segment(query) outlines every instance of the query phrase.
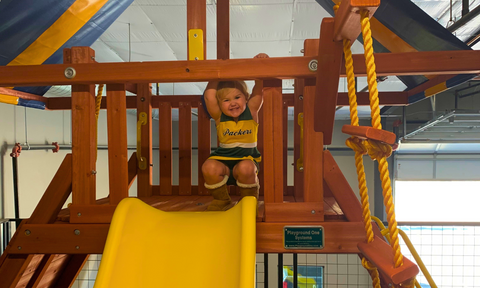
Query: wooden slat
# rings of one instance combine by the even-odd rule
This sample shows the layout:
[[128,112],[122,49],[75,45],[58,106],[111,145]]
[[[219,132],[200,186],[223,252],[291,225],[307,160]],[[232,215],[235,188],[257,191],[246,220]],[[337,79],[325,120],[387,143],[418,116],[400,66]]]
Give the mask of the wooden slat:
[[366,126],[359,126],[345,125],[341,128],[343,133],[363,139],[368,139],[380,141],[387,144],[393,145],[396,141],[396,136],[394,133],[384,130],[376,129],[372,127]]
[[191,104],[188,102],[180,102],[179,113],[179,179],[180,195],[191,195],[191,179],[192,171],[191,173],[192,163],[192,133],[191,110]]
[[282,99],[283,104],[282,115],[282,130],[283,136],[282,134],[283,144],[283,194],[286,195],[288,194],[288,171],[289,167],[288,158],[288,138],[289,140],[288,133],[288,104],[286,100]]
[[304,79],[295,79],[294,84],[294,120],[293,118],[294,126],[294,160],[293,164],[294,168],[294,196],[297,201],[303,201],[304,181],[304,172],[297,169],[297,161],[300,157],[300,152],[301,138],[300,140],[301,132],[300,126],[298,123],[298,114],[303,113],[304,107],[303,103],[304,83]]
[[[95,104],[95,85],[80,85],[72,85],[72,149],[73,161],[72,168],[72,202],[78,204],[93,204],[96,198],[95,192],[96,182],[96,135]],[[90,47],[73,47],[71,50],[71,64],[79,64],[92,63],[96,53]]]
[[[187,35],[190,29],[203,29],[203,45],[204,59],[206,59],[206,45],[207,41],[206,37],[207,33],[206,28],[206,1],[200,0],[187,0]],[[189,56],[188,50],[189,44],[189,40],[187,36],[187,54]]]
[[151,92],[151,88],[149,83],[143,83],[141,84],[137,84],[137,122],[140,113],[144,111],[147,115],[147,125],[142,125],[141,132],[141,150],[142,154],[141,157],[145,157],[147,161],[147,168],[144,170],[138,168],[137,175],[137,192],[138,196],[151,196],[152,194],[152,157],[152,115]]
[[362,222],[363,220],[362,214],[363,216],[361,205],[355,194],[329,151],[324,151],[324,178],[325,182],[328,186],[334,197],[344,214],[350,222]]
[[265,188],[264,185],[264,169],[265,165],[264,154],[264,122],[265,104],[264,102],[263,108],[259,110],[258,117],[259,125],[258,129],[257,142],[257,148],[262,156],[262,160],[259,164],[259,168],[260,170],[257,176],[258,176],[260,185],[259,195],[264,195]]
[[316,222],[323,221],[324,209],[324,202],[308,202],[303,203],[299,202],[297,203],[265,203],[265,222]]
[[136,152],[133,152],[128,162],[128,182],[127,180],[128,186],[128,188],[129,190],[134,181],[137,176],[137,163]]
[[37,288],[40,283],[50,265],[56,256],[52,254],[46,254],[48,255],[44,255],[41,261],[32,276],[29,282],[26,286],[26,288]]
[[108,137],[108,148],[109,180],[110,202],[112,204],[117,204],[124,198],[128,197],[128,162],[127,139],[126,99],[125,84],[107,84],[107,115]]
[[56,282],[54,287],[71,287],[80,272],[87,261],[89,254],[77,254],[75,255],[69,255],[68,259],[69,258],[65,268],[63,269],[62,274]]
[[69,256],[64,254],[58,254],[56,255],[52,255],[53,257],[52,263],[48,266],[42,278],[38,283],[37,287],[60,287],[55,285],[58,280],[68,264]]
[[283,126],[283,114],[279,111],[283,111],[282,86],[282,81],[277,79],[274,87],[270,88],[273,97],[273,110],[274,112],[272,116],[273,125],[273,129],[274,171],[271,171],[274,173],[275,191],[274,189],[276,203],[283,203],[284,187],[284,183],[283,179],[286,178],[286,172],[284,169],[284,151],[283,147],[284,139],[288,136],[283,134],[284,129]]
[[332,38],[336,41],[341,41],[344,39],[349,39],[353,43],[361,33],[361,19],[360,15],[359,10],[369,10],[369,18],[371,18],[377,9],[380,4],[380,0],[348,0],[346,1],[342,1],[338,10],[335,15],[334,38]]
[[199,109],[198,110],[198,171],[198,195],[209,195],[208,190],[204,186],[205,181],[204,180],[202,172],[202,165],[208,158],[211,153],[211,130],[210,119],[205,110],[201,101],[198,104]]
[[159,195],[172,195],[172,112],[170,103],[164,102],[159,104],[159,138],[160,172],[160,191]]
[[[407,92],[401,91],[403,92],[379,92],[379,105],[394,106],[408,106],[408,96]],[[357,106],[370,106],[369,96],[369,92],[357,92]],[[349,106],[348,93],[344,92],[339,92],[337,99],[337,106]]]
[[314,127],[314,116],[317,111],[314,111],[314,100],[315,92],[314,87],[309,86],[304,88],[304,172],[303,170],[304,178],[304,202],[323,202],[323,156],[321,152],[323,150],[324,136],[322,132],[315,132]]
[[216,5],[217,17],[217,59],[229,59],[230,53],[230,5],[229,0],[217,0],[217,7]]
[[[315,131],[324,133],[324,144],[327,145],[331,144],[333,132],[334,120],[336,110],[338,87],[343,54],[343,47],[342,42],[332,42],[334,22],[333,18],[324,18],[321,25],[320,40],[318,51],[318,65],[316,82],[315,103]],[[314,43],[307,40],[305,42],[305,56],[315,55],[314,50],[311,46]]]
[[264,88],[264,102],[262,107],[263,113],[263,117],[262,121],[263,125],[263,149],[262,162],[264,162],[263,168],[264,182],[263,186],[264,188],[264,199],[265,203],[272,203],[276,202],[275,187],[275,174],[274,131],[274,127],[273,116],[275,111],[274,108],[274,96],[277,88],[267,87],[269,88]]

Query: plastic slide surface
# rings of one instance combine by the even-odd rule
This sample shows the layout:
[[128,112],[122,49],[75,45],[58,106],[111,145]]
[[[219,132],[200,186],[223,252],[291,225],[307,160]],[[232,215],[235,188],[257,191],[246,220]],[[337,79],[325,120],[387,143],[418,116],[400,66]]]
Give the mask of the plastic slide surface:
[[165,212],[154,208],[135,198],[126,198],[119,203],[113,217],[94,288],[107,287],[197,287],[226,287],[253,288],[255,284],[256,222],[256,199],[252,197],[245,197],[233,208],[224,212]]

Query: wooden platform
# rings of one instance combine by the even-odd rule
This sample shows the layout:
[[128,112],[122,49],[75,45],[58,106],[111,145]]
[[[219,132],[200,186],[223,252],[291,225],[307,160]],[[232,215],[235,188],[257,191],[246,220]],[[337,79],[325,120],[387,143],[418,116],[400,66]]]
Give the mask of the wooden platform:
[[[173,196],[162,196],[140,197],[138,198],[146,203],[158,209],[169,212],[176,211],[205,211],[213,199],[211,196],[201,196],[197,195],[187,196],[171,195]],[[325,221],[347,221],[347,220],[343,212],[333,196],[326,196],[324,199],[324,205]],[[61,210],[56,221],[59,222],[70,222],[70,209],[68,208]],[[257,217],[257,222],[264,222],[264,205],[263,196],[259,196],[259,213]],[[284,203],[297,202],[294,196],[284,196]],[[97,205],[108,205],[110,199],[105,198],[97,200]],[[240,196],[235,195],[231,196],[233,202],[230,207],[232,207],[240,200]]]

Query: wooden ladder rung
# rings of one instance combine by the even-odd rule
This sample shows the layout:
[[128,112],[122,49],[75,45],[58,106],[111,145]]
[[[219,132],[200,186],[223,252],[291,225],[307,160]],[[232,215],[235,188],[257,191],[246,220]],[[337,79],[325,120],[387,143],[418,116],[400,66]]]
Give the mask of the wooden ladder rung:
[[397,285],[401,283],[410,282],[419,272],[418,266],[408,259],[403,256],[403,265],[397,268],[394,268],[394,253],[391,246],[378,236],[375,236],[374,241],[370,243],[362,242],[357,245],[358,248],[361,252],[372,264],[378,268],[379,272],[389,279],[393,284]]
[[359,126],[345,125],[341,128],[343,133],[363,139],[368,139],[380,141],[387,144],[391,145],[395,144],[396,140],[396,135],[393,133],[388,131],[377,129],[367,126]]

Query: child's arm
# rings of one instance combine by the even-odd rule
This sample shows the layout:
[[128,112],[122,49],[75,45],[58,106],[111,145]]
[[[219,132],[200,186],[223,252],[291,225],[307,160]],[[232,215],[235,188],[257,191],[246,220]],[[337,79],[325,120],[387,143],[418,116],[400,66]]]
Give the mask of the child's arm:
[[[254,88],[252,90],[252,94],[248,102],[248,106],[249,106],[251,112],[257,113],[261,108],[263,103],[263,81],[259,80],[257,80],[256,79]],[[269,57],[266,53],[261,53],[257,55],[253,58],[269,58]]]
[[221,112],[216,96],[217,89],[218,85],[218,81],[212,81],[210,82],[209,82],[204,93],[204,96],[207,109],[211,117],[216,121],[221,118]]

